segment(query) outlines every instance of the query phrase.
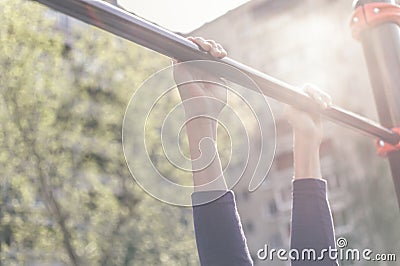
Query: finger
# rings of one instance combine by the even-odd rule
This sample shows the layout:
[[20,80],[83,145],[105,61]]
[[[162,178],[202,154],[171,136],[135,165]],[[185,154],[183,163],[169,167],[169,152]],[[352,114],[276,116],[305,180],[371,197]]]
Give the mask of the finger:
[[217,43],[217,47],[221,53],[221,58],[225,57],[226,55],[227,57],[227,52],[223,47],[221,44]]
[[226,56],[227,54],[227,52],[223,49],[222,45],[218,43],[213,40],[207,40],[211,45],[212,47],[209,52],[212,56],[220,59]]
[[199,48],[207,52],[209,52],[212,47],[212,45],[203,38],[201,37],[195,37],[190,41],[192,41],[199,46]]
[[213,57],[220,58],[221,56],[221,52],[219,48],[218,47],[217,43],[213,40],[207,40],[207,42],[211,44],[211,50],[210,48],[209,52]]
[[325,93],[322,95],[322,99],[326,105],[326,108],[332,106],[332,99],[330,95]]
[[226,50],[218,43],[217,43],[213,40],[205,40],[204,38],[200,37],[191,37],[191,36],[186,39],[190,40],[199,46],[199,48],[205,51],[210,53],[213,57],[220,58],[222,58],[226,56],[227,54]]
[[305,84],[303,87],[303,91],[311,97],[321,108],[325,109],[330,106],[332,105],[332,101],[330,95],[320,89],[314,85],[310,84]]
[[310,84],[307,84],[304,89],[304,91],[322,107],[325,108],[332,104],[331,103],[332,101],[330,96],[326,93],[315,86]]

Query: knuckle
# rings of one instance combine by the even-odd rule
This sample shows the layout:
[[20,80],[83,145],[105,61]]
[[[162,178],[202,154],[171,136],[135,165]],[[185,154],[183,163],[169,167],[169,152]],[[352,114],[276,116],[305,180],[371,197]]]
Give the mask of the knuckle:
[[216,42],[213,40],[207,40],[208,43],[214,48],[218,47],[217,46]]

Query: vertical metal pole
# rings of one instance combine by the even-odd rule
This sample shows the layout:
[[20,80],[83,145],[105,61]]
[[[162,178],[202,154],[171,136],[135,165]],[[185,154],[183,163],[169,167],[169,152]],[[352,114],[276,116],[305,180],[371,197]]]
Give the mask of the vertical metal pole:
[[[395,23],[385,23],[365,30],[360,35],[360,40],[362,44],[372,86],[379,118],[382,125],[389,128],[400,127],[400,26]],[[398,201],[400,208],[400,151],[396,151],[391,153],[388,157]],[[388,3],[395,4],[395,0],[360,0],[355,2],[355,8],[368,3]],[[375,12],[379,12],[378,8]]]

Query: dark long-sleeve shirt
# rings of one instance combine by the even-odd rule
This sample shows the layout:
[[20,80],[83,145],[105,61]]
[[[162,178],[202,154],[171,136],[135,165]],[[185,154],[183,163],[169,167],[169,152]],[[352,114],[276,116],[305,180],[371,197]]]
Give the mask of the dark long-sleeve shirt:
[[[207,199],[214,199],[217,194],[221,195],[221,191],[208,191],[204,192],[195,192],[192,196],[195,233],[197,246],[201,265],[206,266],[241,266],[254,265],[249,252],[237,209],[233,191],[228,191],[221,197],[206,204],[198,205],[199,202],[207,202]],[[335,247],[334,233],[331,213],[327,199],[326,192],[326,182],[319,179],[303,179],[293,181],[293,197],[291,249],[297,249],[300,253],[304,249],[315,249],[318,255],[321,250]],[[314,261],[306,260],[292,261],[293,266],[313,265],[336,266],[337,262],[326,256],[324,260]]]

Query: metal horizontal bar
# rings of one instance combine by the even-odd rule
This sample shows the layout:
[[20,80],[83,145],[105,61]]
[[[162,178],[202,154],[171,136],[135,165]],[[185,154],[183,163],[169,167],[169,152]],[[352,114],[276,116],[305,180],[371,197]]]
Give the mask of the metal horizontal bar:
[[[181,36],[149,22],[124,10],[100,0],[34,0],[51,8],[112,33],[123,38],[131,41],[169,57],[177,59],[181,61],[198,60],[211,60],[225,63],[241,71],[249,76],[258,85],[261,90],[262,94],[305,111],[318,113],[332,121],[344,125],[385,141],[392,144],[397,144],[400,140],[399,135],[371,120],[336,106],[332,106],[326,109],[319,108],[311,98],[299,91],[295,87],[227,57],[223,59],[216,59],[201,50],[194,44]],[[215,69],[215,73],[223,77],[244,87],[253,88],[254,85],[239,79],[234,71],[227,71],[219,69]]]

